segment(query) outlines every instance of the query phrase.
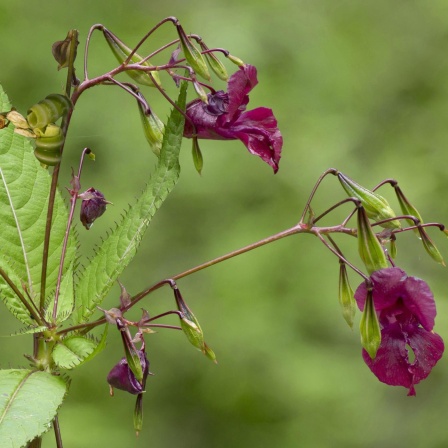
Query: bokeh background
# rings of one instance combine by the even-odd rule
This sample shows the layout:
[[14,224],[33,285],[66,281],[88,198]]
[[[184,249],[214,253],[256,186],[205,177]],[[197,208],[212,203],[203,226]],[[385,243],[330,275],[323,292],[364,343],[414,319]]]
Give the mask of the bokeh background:
[[[84,40],[91,24],[102,23],[131,45],[161,19],[172,14],[180,18],[187,32],[199,33],[209,45],[223,47],[258,68],[260,85],[252,92],[250,107],[265,106],[274,108],[285,143],[279,172],[275,177],[269,167],[248,153],[240,142],[201,142],[206,166],[199,177],[192,164],[189,140],[183,145],[181,181],[154,219],[137,257],[120,278],[132,294],[155,282],[288,227],[297,222],[313,183],[326,168],[334,166],[370,188],[389,176],[397,179],[427,221],[448,222],[448,3],[444,0],[397,1],[375,0],[284,0],[206,1],[78,0],[33,2],[17,0],[0,4],[0,81],[15,106],[22,112],[49,93],[63,91],[65,71],[57,72],[50,51],[52,42],[63,39],[71,27],[81,31],[77,70],[81,77]],[[144,430],[137,439],[132,428],[134,397],[118,392],[110,399],[105,376],[123,354],[118,334],[111,330],[106,350],[89,364],[73,372],[70,393],[59,415],[65,447],[76,448],[95,446],[122,447],[304,447],[409,447],[440,448],[448,446],[448,362],[443,358],[426,381],[418,385],[416,398],[406,397],[406,389],[389,387],[377,381],[362,361],[357,324],[352,332],[342,319],[337,301],[338,262],[316,239],[304,235],[283,240],[186,278],[178,285],[201,322],[207,340],[218,355],[218,367],[194,350],[179,332],[161,331],[148,339],[152,376],[147,383]],[[113,204],[88,233],[79,228],[83,257],[87,257],[146,182],[156,162],[143,137],[135,102],[117,88],[100,87],[87,92],[78,104],[69,136],[61,188],[68,186],[70,166],[76,166],[82,147],[89,145],[97,155],[97,162],[86,165],[82,184],[100,189]],[[397,263],[409,273],[423,278],[430,283],[438,302],[437,332],[448,339],[447,270],[429,259],[414,234],[399,236]],[[26,366],[22,353],[32,352],[29,336],[1,339],[0,367]],[[113,67],[114,60],[100,34],[92,39],[90,68],[93,75]],[[315,201],[316,213],[344,197],[335,178],[327,179]],[[141,304],[153,314],[173,307],[171,292],[162,289]],[[173,26],[164,25],[148,45],[148,52],[175,37]],[[170,109],[150,88],[146,92],[158,115],[164,118]],[[2,336],[21,328],[2,307]],[[337,238],[347,256],[358,263],[354,239]],[[447,259],[446,237],[434,230],[431,234]],[[105,307],[116,305],[119,293],[117,286],[108,297]],[[52,433],[44,438],[44,447],[55,447]],[[336,224],[348,209],[327,220]],[[169,78],[163,81],[172,94]],[[383,194],[393,201],[390,190]],[[353,276],[353,287],[361,281]]]

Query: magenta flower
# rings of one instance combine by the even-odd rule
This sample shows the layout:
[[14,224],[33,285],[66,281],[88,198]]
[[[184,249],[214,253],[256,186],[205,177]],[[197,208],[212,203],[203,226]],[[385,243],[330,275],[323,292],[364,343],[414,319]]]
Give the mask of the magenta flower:
[[80,215],[80,219],[85,228],[89,230],[95,220],[101,216],[106,210],[106,205],[111,203],[106,200],[104,196],[100,191],[95,189],[92,187],[77,196],[82,199]]
[[187,119],[185,123],[184,136],[188,138],[196,137],[200,139],[213,139],[217,140],[238,139],[242,141],[251,153],[258,156],[272,167],[277,173],[282,148],[283,140],[277,125],[277,121],[271,109],[262,107],[247,111],[245,110],[249,100],[248,93],[258,84],[256,67],[246,64],[230,77],[227,88],[227,92],[219,91],[208,95],[208,104],[203,103],[199,98],[187,104],[186,114],[193,122],[197,131]]
[[[414,386],[427,377],[444,352],[444,345],[442,338],[432,331],[436,314],[436,309],[433,295],[425,281],[408,275],[401,269],[395,267],[378,270],[370,276],[373,283],[373,303],[379,319],[382,339],[376,357],[372,360],[367,352],[363,349],[363,359],[380,381],[390,385],[405,387],[409,389],[408,395],[415,395]],[[367,284],[363,283],[356,289],[355,298],[359,308],[363,310],[367,295]]]
[[143,373],[143,379],[142,383],[139,382],[130,368],[125,357],[123,358],[112,368],[107,377],[107,381],[111,387],[111,391],[115,388],[128,392],[135,395],[143,392],[146,379],[149,373],[149,362],[145,354],[141,349],[138,352]]

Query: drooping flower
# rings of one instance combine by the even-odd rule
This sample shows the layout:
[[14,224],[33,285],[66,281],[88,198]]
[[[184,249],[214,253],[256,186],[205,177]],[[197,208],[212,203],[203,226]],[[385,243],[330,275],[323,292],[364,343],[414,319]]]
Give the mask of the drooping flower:
[[124,357],[112,368],[107,377],[107,381],[111,387],[111,395],[114,388],[120,389],[135,395],[139,394],[143,392],[146,379],[149,373],[149,362],[144,351],[139,349],[138,353],[143,373],[143,378],[142,382],[139,382],[130,368],[126,359],[126,357]]
[[[409,389],[408,395],[415,395],[414,386],[427,377],[444,352],[444,344],[442,338],[433,331],[436,309],[433,295],[427,283],[418,278],[409,276],[401,269],[394,267],[379,270],[371,274],[373,300],[375,309],[378,315],[381,328],[381,344],[374,359],[363,349],[363,359],[380,381],[390,385],[405,387]],[[355,298],[359,308],[363,310],[368,292],[366,284],[362,283],[355,292]]]
[[106,210],[106,205],[111,203],[106,200],[103,194],[99,191],[93,188],[89,188],[89,189],[82,193],[77,196],[82,200],[80,215],[80,219],[83,225],[89,230],[95,220],[101,216]]
[[208,105],[198,98],[187,104],[186,113],[195,125],[196,131],[188,119],[185,123],[184,136],[188,138],[213,139],[217,140],[240,139],[251,153],[258,156],[272,167],[275,173],[278,169],[278,165],[281,155],[283,140],[277,125],[277,121],[271,109],[263,107],[245,111],[249,98],[248,93],[258,84],[256,67],[246,64],[230,77],[227,88],[227,92],[219,91],[208,95]]

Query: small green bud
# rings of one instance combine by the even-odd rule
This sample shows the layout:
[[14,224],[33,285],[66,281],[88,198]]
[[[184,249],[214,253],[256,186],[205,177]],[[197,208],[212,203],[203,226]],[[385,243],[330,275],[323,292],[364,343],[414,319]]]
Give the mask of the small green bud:
[[352,328],[355,314],[356,310],[356,304],[353,291],[349,283],[348,275],[345,262],[340,262],[339,287],[339,302],[341,306],[343,316],[350,328]]
[[142,104],[140,101],[137,101],[139,109],[141,119],[144,130],[145,136],[150,146],[153,153],[159,158],[163,140],[165,127],[161,120],[150,110],[148,114],[146,113]]
[[138,436],[142,429],[143,423],[143,395],[141,392],[137,397],[135,406],[134,411],[133,421],[134,425],[134,430],[136,431],[136,435]]
[[436,246],[430,238],[429,236],[424,229],[420,226],[417,228],[422,242],[426,251],[436,262],[441,264],[445,267],[445,263],[443,258]]
[[396,240],[395,238],[391,238],[390,241],[390,251],[389,251],[391,258],[395,259],[397,255],[397,249]]
[[360,323],[360,329],[361,343],[363,347],[368,353],[371,359],[375,359],[377,351],[381,343],[381,332],[377,315],[374,308],[372,295],[372,291],[369,291],[366,300]]
[[183,331],[190,343],[210,359],[216,363],[216,357],[214,353],[205,342],[203,332],[197,319],[188,307],[185,302],[176,285],[173,289],[175,296],[177,306],[182,315],[180,324]]
[[244,67],[245,65],[245,64],[242,60],[237,57],[234,56],[230,54],[229,53],[226,57],[233,63],[239,67]]
[[199,44],[204,52],[205,57],[209,65],[212,70],[221,80],[226,81],[228,80],[228,74],[226,69],[222,62],[221,62],[213,52],[208,52],[209,49],[205,43],[200,39]]
[[116,322],[117,326],[120,331],[122,337],[124,348],[126,360],[130,369],[139,383],[142,384],[144,376],[143,368],[141,361],[141,356],[136,348],[133,343],[128,329],[121,319],[117,317]]
[[198,139],[194,136],[192,139],[192,152],[193,160],[195,168],[199,174],[201,174],[203,166],[203,157],[198,143]]
[[196,92],[198,96],[201,100],[203,103],[208,104],[208,98],[206,93],[204,89],[200,83],[196,81],[193,81],[193,85]]
[[[360,185],[340,172],[337,173],[340,182],[344,189],[350,197],[354,197],[360,200],[369,218],[375,221],[381,221],[386,219],[395,218],[396,216],[392,209],[384,198],[376,193],[369,190]],[[399,220],[392,220],[381,225],[382,227],[396,229],[401,227]]]
[[[411,204],[403,193],[401,189],[400,189],[397,184],[394,188],[396,193],[399,204],[403,214],[406,215],[410,215],[415,217],[421,222],[419,223],[423,223],[423,220],[420,214],[416,208]],[[414,221],[410,220],[407,221],[412,225],[415,225]]]
[[189,64],[196,74],[207,80],[211,80],[211,78],[204,58],[200,51],[194,46],[188,37],[180,24],[176,25],[181,44],[185,57]]
[[375,271],[388,267],[387,259],[382,246],[379,241],[371,226],[365,210],[361,205],[357,210],[358,226],[358,230],[357,234],[358,240],[358,246],[359,254],[366,267],[367,271],[371,274]]
[[[103,27],[103,34],[108,44],[119,63],[123,63],[128,58],[132,51],[132,49],[128,47],[115,35],[107,29]],[[153,81],[153,79],[158,86],[161,86],[160,78],[157,71],[151,71],[152,79],[149,73],[141,70],[127,70],[126,73],[136,82],[140,84],[152,87],[156,86]],[[136,53],[130,58],[130,63],[135,64],[139,64],[143,67],[155,67],[147,61],[141,63],[143,58]]]

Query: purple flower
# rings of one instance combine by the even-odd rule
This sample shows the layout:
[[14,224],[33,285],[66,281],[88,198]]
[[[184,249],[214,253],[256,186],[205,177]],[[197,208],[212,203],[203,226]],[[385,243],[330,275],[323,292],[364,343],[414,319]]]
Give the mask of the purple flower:
[[[405,387],[409,389],[408,395],[415,395],[414,386],[427,377],[444,352],[444,344],[442,338],[432,331],[436,314],[436,309],[433,295],[425,281],[408,275],[401,269],[395,267],[378,270],[370,276],[373,283],[373,303],[379,319],[382,339],[376,357],[372,360],[367,352],[363,349],[363,359],[380,381],[390,385]],[[355,298],[359,308],[363,310],[367,295],[367,284],[363,283],[356,289]]]
[[135,395],[144,392],[144,385],[149,372],[149,362],[146,357],[146,355],[141,349],[138,352],[143,373],[143,385],[137,380],[134,374],[131,370],[125,357],[120,360],[111,370],[107,377],[107,381],[111,387],[111,395],[113,388],[120,389]]
[[81,205],[80,218],[83,225],[89,230],[95,220],[101,216],[105,212],[107,204],[111,204],[105,198],[103,194],[100,191],[96,190],[93,187],[78,195],[78,196],[82,201]]
[[258,156],[272,167],[277,173],[282,148],[283,140],[277,125],[277,121],[271,109],[262,107],[247,111],[245,110],[249,100],[248,93],[258,84],[256,67],[246,64],[230,77],[227,88],[227,92],[221,91],[208,95],[208,104],[203,103],[199,98],[187,104],[186,114],[193,122],[196,128],[196,133],[191,123],[187,119],[185,123],[184,136],[189,138],[196,137],[202,139],[213,139],[217,140],[238,139],[242,141],[251,153]]

